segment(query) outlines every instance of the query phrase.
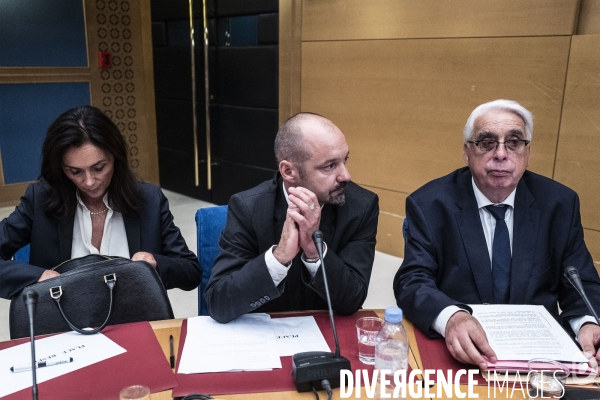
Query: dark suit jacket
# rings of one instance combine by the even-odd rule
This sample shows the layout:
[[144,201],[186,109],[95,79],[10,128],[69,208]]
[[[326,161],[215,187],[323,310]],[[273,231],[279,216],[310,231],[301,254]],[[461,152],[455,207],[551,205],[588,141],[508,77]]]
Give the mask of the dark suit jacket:
[[[71,253],[74,219],[74,214],[62,222],[49,218],[45,213],[49,187],[44,182],[37,182],[29,185],[20,203],[9,217],[0,222],[0,297],[9,299],[24,287],[37,281],[45,269],[49,269],[71,258]],[[124,220],[130,255],[143,251],[153,254],[157,262],[157,270],[166,289],[177,287],[186,290],[191,290],[197,287],[201,278],[201,270],[196,256],[188,248],[178,228],[174,225],[167,199],[158,187],[140,182],[139,187],[144,202],[137,218],[124,216]],[[10,260],[15,252],[30,242],[30,265]]]
[[[465,167],[427,184],[409,196],[406,202],[406,216],[408,223],[405,257],[394,281],[394,289],[397,302],[409,319],[425,332],[433,336],[438,334],[429,328],[437,316],[446,306],[453,305],[468,309],[467,304],[494,303],[490,259],[472,186],[471,171]],[[515,199],[510,290],[510,303],[543,305],[570,330],[566,321],[576,316],[590,315],[579,295],[563,276],[564,267],[571,266],[578,268],[587,293],[597,309],[600,305],[600,281],[591,257],[585,245],[580,217],[579,200],[575,192],[561,184],[527,170],[517,186]],[[558,300],[562,312],[559,319]]]
[[[282,181],[278,173],[273,180],[265,182],[254,188],[232,196],[229,203],[227,223],[219,241],[220,251],[215,263],[205,294],[210,315],[219,322],[227,322],[248,312],[257,311],[263,312],[320,309],[327,309],[322,272],[320,267],[313,279],[300,259],[302,249],[294,259],[286,277],[279,286],[275,286],[266,266],[264,254],[272,246],[279,242],[286,215],[287,205],[282,189]],[[377,195],[351,182],[346,185],[346,204],[340,207],[327,204],[322,209],[320,226],[327,248],[325,267],[333,308],[340,314],[352,314],[360,308],[366,298],[374,257],[379,208]]]

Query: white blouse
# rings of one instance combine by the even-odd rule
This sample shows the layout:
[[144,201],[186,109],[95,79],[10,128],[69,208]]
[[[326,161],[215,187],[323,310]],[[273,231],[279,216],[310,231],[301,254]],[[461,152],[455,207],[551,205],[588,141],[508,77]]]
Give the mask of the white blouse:
[[77,198],[78,202],[74,220],[71,258],[76,258],[91,254],[98,254],[130,258],[129,248],[122,214],[111,209],[108,202],[106,193],[102,200],[108,209],[104,225],[104,230],[100,250],[93,246],[91,242],[92,236],[92,223],[90,211],[85,205],[77,191]]

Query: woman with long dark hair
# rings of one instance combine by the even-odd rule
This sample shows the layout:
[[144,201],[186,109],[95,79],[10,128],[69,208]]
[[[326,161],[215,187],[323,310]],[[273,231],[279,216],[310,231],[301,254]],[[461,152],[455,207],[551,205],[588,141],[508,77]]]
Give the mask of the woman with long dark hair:
[[[50,269],[66,260],[90,254],[100,254],[125,257],[147,262],[157,269],[165,288],[195,289],[200,282],[202,273],[197,258],[188,248],[179,230],[174,224],[167,200],[160,188],[137,180],[129,167],[125,140],[113,122],[99,110],[89,105],[68,110],[57,118],[49,128],[42,148],[42,165],[39,181],[29,185],[20,203],[9,217],[0,222],[0,297],[10,298],[25,286],[59,275]],[[10,260],[15,252],[27,243],[31,244],[29,265]]]

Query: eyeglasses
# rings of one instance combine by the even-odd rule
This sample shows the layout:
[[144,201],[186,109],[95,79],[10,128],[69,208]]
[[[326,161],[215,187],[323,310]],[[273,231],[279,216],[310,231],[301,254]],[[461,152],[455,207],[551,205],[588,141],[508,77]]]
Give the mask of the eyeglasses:
[[487,153],[491,151],[495,151],[500,144],[504,144],[506,150],[517,154],[521,153],[524,149],[530,142],[529,140],[517,139],[510,139],[503,142],[500,142],[496,140],[485,139],[478,141],[466,141],[469,143],[475,144],[481,153]]

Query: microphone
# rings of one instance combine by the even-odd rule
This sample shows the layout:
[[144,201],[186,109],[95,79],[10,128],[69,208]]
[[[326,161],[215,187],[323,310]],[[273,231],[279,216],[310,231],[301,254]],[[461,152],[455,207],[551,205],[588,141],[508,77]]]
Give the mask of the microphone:
[[600,324],[600,319],[597,314],[589,300],[584,290],[578,270],[574,266],[570,266],[565,268],[564,275],[580,294],[587,306],[590,311],[596,320],[599,326]]
[[31,355],[32,384],[32,397],[34,400],[38,400],[38,394],[36,368],[35,346],[34,327],[34,317],[37,305],[38,298],[38,294],[32,290],[28,290],[28,291],[24,293],[22,297],[25,303],[27,310],[29,319],[30,329]]
[[350,361],[340,355],[340,349],[331,303],[322,249],[323,243],[323,236],[321,231],[317,230],[312,235],[313,241],[317,250],[321,264],[328,308],[336,349],[335,353],[327,352],[305,352],[294,354],[292,358],[292,373],[296,386],[298,392],[326,389],[329,393],[332,388],[340,387],[340,370],[351,370]]

